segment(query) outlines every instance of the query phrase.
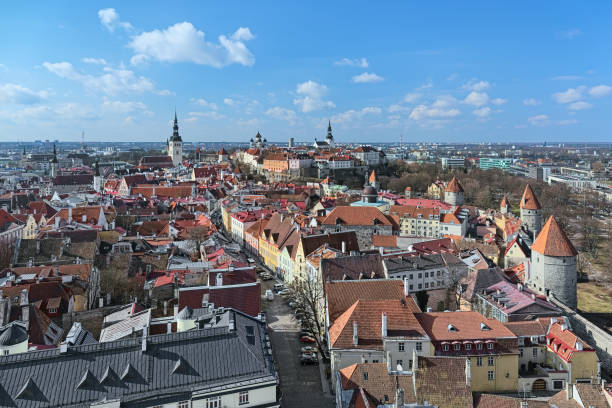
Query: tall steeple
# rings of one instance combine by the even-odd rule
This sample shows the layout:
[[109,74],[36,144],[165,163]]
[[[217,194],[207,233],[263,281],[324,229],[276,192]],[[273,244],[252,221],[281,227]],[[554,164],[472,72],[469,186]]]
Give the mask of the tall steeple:
[[182,139],[179,133],[177,114],[175,108],[175,113],[173,127],[173,133],[171,137],[167,143],[168,146],[167,151],[168,155],[172,158],[173,165],[177,166],[181,164],[183,159],[182,150]]
[[326,141],[330,146],[333,145],[334,141],[333,138],[331,125],[331,121],[328,121],[328,127],[327,132]]
[[53,156],[52,163],[58,163],[57,157],[56,146],[54,143],[53,148]]

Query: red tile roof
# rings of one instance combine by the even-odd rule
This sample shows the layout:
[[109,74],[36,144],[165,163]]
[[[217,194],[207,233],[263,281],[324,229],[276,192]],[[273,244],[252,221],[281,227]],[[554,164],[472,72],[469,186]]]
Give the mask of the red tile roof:
[[452,179],[446,187],[445,191],[448,192],[452,192],[456,193],[465,191],[463,189],[463,188],[454,175]]
[[595,352],[595,350],[570,330],[562,326],[559,322],[555,322],[550,327],[547,336],[548,349],[556,354],[564,360],[571,363],[572,358],[575,353],[586,352]]
[[[455,312],[442,312],[420,313],[415,314],[415,316],[429,336],[434,340],[441,341],[489,339],[493,339],[502,337],[515,338],[514,334],[500,322],[495,319],[489,319],[477,312],[469,311],[459,311]],[[480,324],[486,325],[489,329],[484,331]],[[449,325],[451,325],[457,330],[449,330]]]
[[561,256],[565,257],[570,256],[576,256],[578,252],[562,229],[555,217],[551,215],[532,246],[531,249],[543,255],[550,256]]
[[520,202],[520,208],[532,210],[537,210],[542,208],[532,189],[530,185],[531,184],[527,184],[524,191],[522,198]]
[[357,207],[342,206],[338,207],[335,207],[323,221],[322,225],[334,225],[338,224],[349,225],[374,226],[375,225],[392,226],[391,222],[378,208],[372,207]]

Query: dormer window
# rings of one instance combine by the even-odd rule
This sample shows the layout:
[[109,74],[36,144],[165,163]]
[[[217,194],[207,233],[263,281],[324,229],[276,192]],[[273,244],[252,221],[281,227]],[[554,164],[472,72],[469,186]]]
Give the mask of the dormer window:
[[480,326],[481,330],[486,331],[491,330],[490,327],[485,324],[486,323],[481,322]]
[[363,373],[363,378],[364,380],[368,380],[368,373],[366,372]]
[[452,324],[448,324],[448,331],[451,332],[457,332],[457,328],[453,325]]

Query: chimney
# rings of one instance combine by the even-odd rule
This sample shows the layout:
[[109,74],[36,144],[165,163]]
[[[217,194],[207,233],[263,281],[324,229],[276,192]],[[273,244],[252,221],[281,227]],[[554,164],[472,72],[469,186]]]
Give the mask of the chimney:
[[39,255],[40,253],[40,240],[37,239],[36,242],[36,254]]
[[471,386],[471,360],[472,359],[468,358],[466,360],[465,372],[466,382],[466,386],[469,387]]
[[523,289],[523,285],[521,283],[517,283],[517,289],[520,291],[524,290]]
[[20,298],[21,316],[21,320],[25,323],[27,331],[28,329],[29,331],[29,307],[28,292],[25,288],[21,291]]
[[141,351],[144,352],[147,350],[147,343],[148,327],[144,326],[143,329],[141,345]]
[[409,296],[409,289],[408,278],[404,278],[403,282],[404,290],[404,296],[407,297]]
[[569,381],[567,382],[566,383],[566,396],[567,400],[569,400],[573,399],[573,386]]
[[386,338],[387,336],[387,316],[385,312],[382,313],[381,322],[381,333],[383,338]]
[[59,229],[60,219],[57,215],[54,219],[54,225],[55,229]]
[[346,243],[345,241],[342,241],[341,245],[341,249],[343,254],[346,254],[347,250]]
[[379,247],[379,253],[382,257],[384,254],[384,249],[383,247]]
[[216,275],[216,286],[223,286],[223,274],[219,272]]
[[68,221],[67,219],[68,224],[71,224],[72,222],[72,207],[69,207],[68,210]]
[[163,310],[164,316],[167,316],[168,305],[168,301],[166,299],[163,303]]
[[358,323],[355,319],[355,321],[353,321],[353,345],[356,346],[358,345]]
[[413,372],[413,376],[414,376],[416,371],[418,368],[418,355],[416,351],[416,348],[413,349],[412,362],[412,366],[411,368]]
[[398,388],[396,391],[396,397],[395,408],[404,408],[404,391],[402,388]]
[[561,331],[566,331],[567,329],[567,325],[564,323],[562,323],[561,326]]

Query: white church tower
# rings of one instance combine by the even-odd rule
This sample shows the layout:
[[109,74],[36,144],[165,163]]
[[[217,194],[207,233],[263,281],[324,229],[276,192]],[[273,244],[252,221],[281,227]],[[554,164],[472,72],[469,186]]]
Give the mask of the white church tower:
[[182,152],[182,140],[179,134],[177,116],[175,110],[175,115],[173,129],[173,134],[168,143],[168,154],[172,159],[173,165],[176,166],[181,165],[183,157]]

